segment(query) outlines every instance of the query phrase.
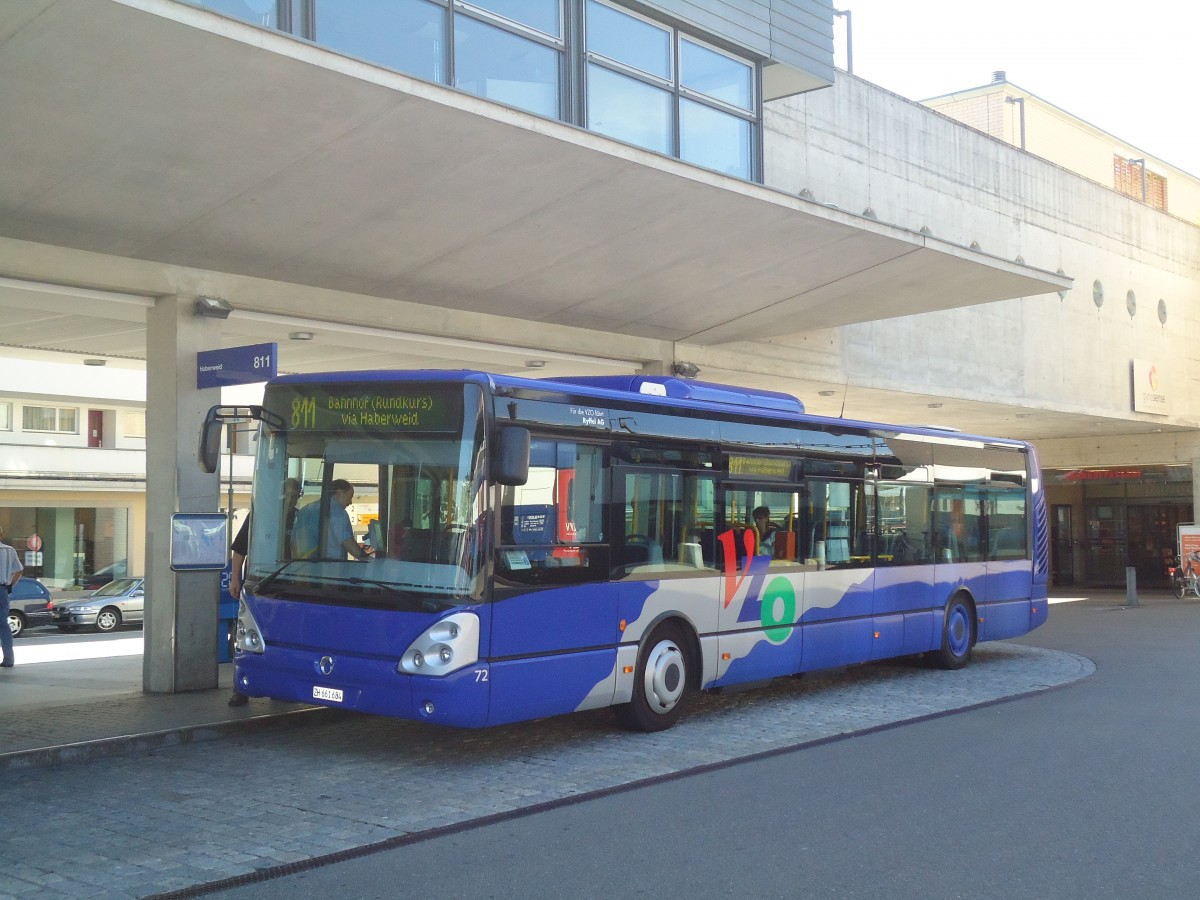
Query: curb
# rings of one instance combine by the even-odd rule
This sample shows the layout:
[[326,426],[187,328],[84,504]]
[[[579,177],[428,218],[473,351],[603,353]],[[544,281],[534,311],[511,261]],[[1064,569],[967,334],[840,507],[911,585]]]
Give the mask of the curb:
[[346,711],[321,706],[243,719],[184,726],[143,733],[116,736],[0,754],[0,772],[19,771],[89,761],[115,755],[145,753],[170,747],[224,739],[236,735],[257,733],[324,723],[347,715]]

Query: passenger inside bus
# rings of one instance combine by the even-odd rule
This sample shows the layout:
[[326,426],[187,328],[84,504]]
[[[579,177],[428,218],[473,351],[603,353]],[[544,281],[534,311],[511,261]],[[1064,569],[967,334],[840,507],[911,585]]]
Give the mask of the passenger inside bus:
[[770,556],[775,556],[775,539],[780,527],[771,521],[769,507],[763,505],[754,509],[752,514],[757,538],[757,555]]

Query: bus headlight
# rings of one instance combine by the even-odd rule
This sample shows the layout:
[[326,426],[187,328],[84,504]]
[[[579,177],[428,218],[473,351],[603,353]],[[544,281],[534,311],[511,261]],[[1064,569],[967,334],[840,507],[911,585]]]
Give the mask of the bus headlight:
[[415,675],[442,676],[478,662],[480,624],[477,614],[464,612],[455,614],[434,624],[415,640],[403,654],[397,667],[397,671]]
[[235,644],[236,649],[246,652],[261,654],[265,651],[265,643],[262,638],[259,628],[246,602],[242,600],[239,604]]

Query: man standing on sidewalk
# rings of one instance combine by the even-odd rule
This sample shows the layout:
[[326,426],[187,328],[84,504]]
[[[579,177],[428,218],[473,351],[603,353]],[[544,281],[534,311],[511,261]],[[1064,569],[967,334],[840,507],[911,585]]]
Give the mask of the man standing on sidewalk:
[[0,649],[2,653],[1,667],[13,667],[14,663],[12,634],[8,624],[10,605],[9,597],[12,589],[20,579],[23,567],[14,548],[3,541],[4,536],[3,529],[0,527]]

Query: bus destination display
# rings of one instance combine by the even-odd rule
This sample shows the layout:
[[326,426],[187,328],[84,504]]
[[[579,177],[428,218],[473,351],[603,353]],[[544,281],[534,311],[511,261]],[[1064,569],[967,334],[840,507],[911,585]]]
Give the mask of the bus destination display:
[[276,388],[268,396],[268,406],[283,417],[292,431],[377,433],[400,431],[455,431],[461,425],[462,399],[460,390],[451,392],[428,385],[411,385],[406,388],[346,384],[317,386],[299,385]]

